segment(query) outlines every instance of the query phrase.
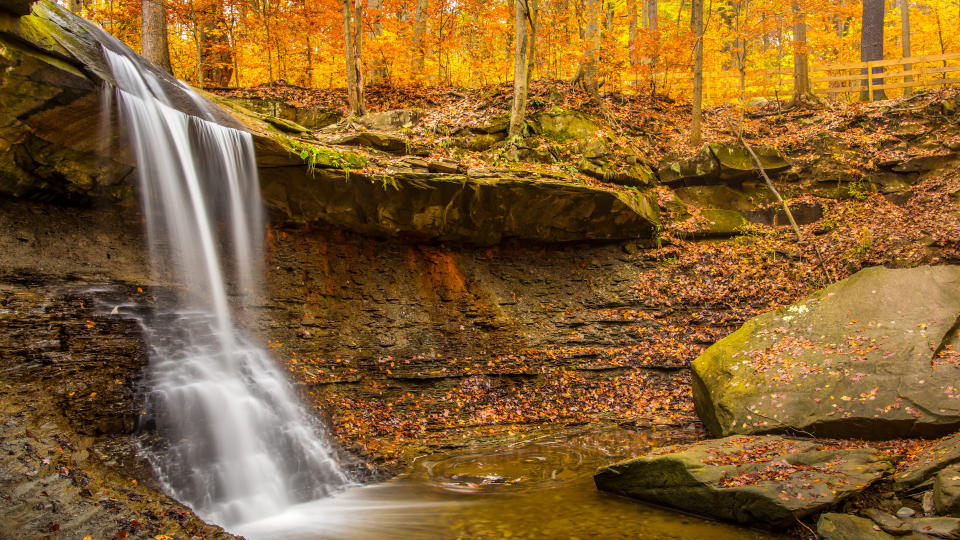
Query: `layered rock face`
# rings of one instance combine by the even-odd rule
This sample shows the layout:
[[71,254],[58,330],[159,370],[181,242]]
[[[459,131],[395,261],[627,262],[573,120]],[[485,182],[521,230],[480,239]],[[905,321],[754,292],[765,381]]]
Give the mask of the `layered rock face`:
[[866,269],[809,297],[805,301],[753,318],[733,334],[713,345],[693,363],[694,395],[698,412],[708,430],[717,435],[787,432],[876,439],[917,436],[930,437],[950,433],[960,426],[960,393],[957,389],[960,372],[960,358],[955,351],[960,339],[960,266],[944,266],[894,270],[877,267]]
[[112,314],[114,307],[133,303],[150,304],[149,293],[132,285],[89,283],[81,272],[51,276],[38,275],[4,262],[0,275],[0,409],[0,490],[7,494],[0,502],[0,518],[5,530],[38,535],[81,534],[102,538],[121,537],[153,537],[160,534],[230,538],[225,532],[196,518],[190,510],[161,493],[148,464],[138,457],[133,435],[141,415],[139,385],[148,358],[138,323],[130,314]]

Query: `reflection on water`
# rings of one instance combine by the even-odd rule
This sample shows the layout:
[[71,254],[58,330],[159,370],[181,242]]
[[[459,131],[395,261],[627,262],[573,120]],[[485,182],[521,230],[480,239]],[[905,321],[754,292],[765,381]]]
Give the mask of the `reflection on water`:
[[685,438],[677,430],[636,432],[617,428],[593,426],[562,430],[516,442],[501,441],[495,446],[481,446],[418,458],[408,473],[384,484],[350,489],[340,495],[295,506],[281,515],[236,527],[231,531],[256,539],[314,540],[325,539],[389,539],[598,538],[641,538],[692,539],[775,538],[758,532],[670,512],[596,491],[592,477],[596,468]]

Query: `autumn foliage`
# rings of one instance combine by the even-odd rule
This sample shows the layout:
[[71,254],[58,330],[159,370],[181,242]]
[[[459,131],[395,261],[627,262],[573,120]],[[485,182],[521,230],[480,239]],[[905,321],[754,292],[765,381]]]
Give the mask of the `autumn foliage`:
[[[340,88],[346,84],[342,3],[331,0],[166,0],[168,36],[174,74],[192,84],[207,87],[240,87],[280,80],[307,87]],[[476,87],[513,80],[513,38],[512,2],[465,0],[363,0],[363,62],[366,83],[446,85]],[[793,41],[794,14],[790,2],[767,0],[726,0],[704,3],[704,70],[707,74],[707,100],[711,100],[710,86],[734,86],[742,64],[753,93],[789,97],[795,49],[802,46],[814,65],[859,61],[862,2],[813,0],[795,2],[805,15],[808,27],[806,47]],[[598,72],[602,91],[655,92],[688,97],[693,45],[688,1],[602,1]],[[543,0],[540,5],[533,79],[568,79],[576,73],[583,53],[587,6],[596,0]],[[912,52],[913,56],[960,51],[960,7],[955,0],[933,0],[912,5]],[[140,38],[140,0],[89,0],[81,5],[80,12],[139,50]],[[885,54],[889,59],[901,57],[900,7],[886,9]],[[646,4],[657,5],[656,28],[641,13]]]

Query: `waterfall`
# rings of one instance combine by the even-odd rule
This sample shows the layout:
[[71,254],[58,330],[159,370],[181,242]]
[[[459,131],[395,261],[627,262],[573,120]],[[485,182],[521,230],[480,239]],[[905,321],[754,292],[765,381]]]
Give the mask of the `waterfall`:
[[[251,135],[174,109],[156,75],[140,67],[140,61],[130,50],[112,41],[103,49],[117,86],[109,89],[126,128],[137,163],[142,204],[153,267],[171,274],[185,289],[175,310],[151,318],[145,324],[150,353],[147,412],[162,442],[146,450],[158,476],[170,495],[193,508],[200,517],[227,527],[280,513],[291,505],[318,498],[347,483],[320,428],[297,399],[289,382],[267,353],[238,329],[236,310],[257,300],[262,273],[264,222]],[[204,100],[186,89],[198,104]]]

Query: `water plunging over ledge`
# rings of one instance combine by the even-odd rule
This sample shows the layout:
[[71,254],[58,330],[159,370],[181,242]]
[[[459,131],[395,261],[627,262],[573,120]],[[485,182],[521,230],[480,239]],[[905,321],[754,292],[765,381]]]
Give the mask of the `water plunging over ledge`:
[[[258,282],[262,273],[264,223],[251,135],[173,109],[156,76],[141,68],[139,59],[122,45],[103,48],[118,87],[107,89],[106,99],[115,99],[136,157],[141,197],[153,267],[167,270],[186,288],[176,312],[155,317],[146,326],[151,355],[148,382],[148,413],[164,443],[148,450],[149,457],[168,492],[205,519],[228,527],[278,514],[290,506],[324,496],[347,483],[320,428],[297,399],[292,388],[270,356],[237,328],[231,303],[240,308],[259,297]],[[232,303],[226,282],[228,275],[236,285]],[[225,268],[224,259],[234,260],[234,268]]]

